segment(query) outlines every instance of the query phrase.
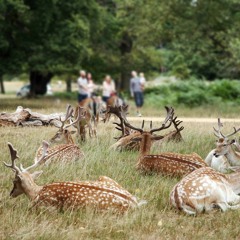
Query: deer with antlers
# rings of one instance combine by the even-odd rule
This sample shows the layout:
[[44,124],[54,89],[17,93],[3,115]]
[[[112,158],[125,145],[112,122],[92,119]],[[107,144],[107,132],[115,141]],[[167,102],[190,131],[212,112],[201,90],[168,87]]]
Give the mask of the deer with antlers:
[[216,142],[216,148],[211,151],[210,151],[205,160],[207,164],[216,170],[220,172],[225,173],[229,172],[229,170],[233,170],[232,166],[240,166],[240,153],[235,151],[232,146],[235,141],[236,140],[229,140],[229,136],[230,137],[234,135],[238,132],[240,131],[240,127],[238,130],[234,126],[234,130],[232,133],[225,135],[221,132],[221,127],[222,129],[223,125],[221,122],[220,118],[218,118],[218,128],[217,130],[214,126],[214,134],[218,139]]
[[226,211],[228,209],[236,209],[240,208],[240,196],[237,195],[240,194],[240,172],[232,173],[227,175],[220,173],[209,167],[204,167],[194,171],[188,175],[183,178],[180,182],[176,184],[170,194],[170,203],[176,208],[183,211],[188,214],[195,214],[203,212],[208,212],[212,210],[218,206],[222,211]]
[[208,165],[204,161],[199,155],[195,153],[189,154],[184,154],[174,153],[168,152],[155,155],[150,154],[150,150],[151,146],[153,140],[158,140],[163,138],[163,136],[156,135],[152,134],[168,128],[171,126],[174,113],[174,109],[170,107],[166,107],[167,115],[161,127],[153,129],[149,131],[143,131],[144,124],[144,120],[141,128],[137,128],[131,125],[127,120],[123,118],[124,124],[131,129],[137,131],[141,134],[133,139],[133,141],[140,141],[140,154],[138,158],[137,169],[138,169],[145,173],[155,172],[172,176],[182,176],[189,173],[198,168],[204,167]]
[[[41,165],[43,163],[49,163],[53,161],[60,162],[72,162],[79,159],[84,157],[83,153],[80,149],[74,142],[71,135],[76,132],[68,130],[69,127],[72,126],[82,117],[80,111],[76,119],[72,122],[68,124],[66,124],[70,119],[73,113],[73,110],[69,104],[67,108],[66,114],[64,119],[60,119],[61,125],[58,130],[56,134],[51,138],[50,142],[53,143],[62,143],[51,147],[48,150],[48,155],[41,161]],[[43,147],[42,149],[42,145],[38,150],[36,154],[35,161],[42,155]]]
[[[120,123],[114,122],[115,125],[117,125],[116,129],[120,131],[121,131],[122,135],[116,138],[118,141],[111,146],[110,149],[119,150],[139,150],[140,148],[140,142],[134,141],[133,140],[133,139],[141,134],[139,131],[133,130],[125,125],[124,122],[128,113],[128,105],[124,105],[126,106],[116,106],[114,107],[108,106],[107,110],[105,114],[105,118],[103,120],[105,123],[109,114],[113,114],[120,119]],[[171,131],[168,133],[164,135],[162,139],[159,138],[161,142],[164,141],[173,141],[178,142],[183,140],[181,133],[181,132],[184,128],[182,125],[179,129],[179,125],[183,122],[178,120],[177,121],[177,117],[172,118],[172,122],[175,128],[175,130]]]
[[17,150],[13,147],[11,143],[8,143],[12,163],[8,164],[4,162],[5,166],[11,168],[15,173],[15,178],[13,182],[13,188],[9,195],[12,197],[16,197],[24,193],[32,201],[34,206],[52,206],[60,209],[75,208],[90,207],[99,210],[112,210],[118,212],[126,212],[129,208],[134,208],[145,203],[144,201],[138,202],[135,197],[122,187],[116,182],[110,178],[105,176],[99,177],[98,181],[85,181],[73,182],[69,181],[65,182],[58,182],[47,184],[43,186],[38,186],[33,180],[43,172],[35,172],[31,174],[29,170],[36,167],[46,157],[48,150],[48,146],[47,142],[43,142],[43,153],[36,163],[25,169],[20,164],[20,168],[16,166],[15,160],[19,158],[17,154]]

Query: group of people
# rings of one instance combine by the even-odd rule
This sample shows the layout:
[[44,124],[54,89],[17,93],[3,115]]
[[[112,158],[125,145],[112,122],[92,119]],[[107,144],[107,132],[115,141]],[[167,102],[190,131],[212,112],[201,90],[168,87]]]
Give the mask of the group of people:
[[[96,93],[97,87],[94,82],[92,78],[92,74],[91,73],[87,73],[83,70],[81,70],[80,73],[80,75],[77,81],[79,91],[78,98],[78,102],[80,102],[85,99],[87,98],[96,96]],[[102,100],[105,102],[112,96],[116,94],[115,84],[110,75],[107,75],[104,80],[103,82],[102,91]]]
[[[143,105],[144,101],[143,94],[145,83],[146,81],[143,73],[139,73],[139,77],[136,71],[132,71],[131,74],[132,78],[130,80],[130,88],[131,96],[134,97],[135,102],[137,110],[137,115],[141,117],[141,113],[140,110]],[[91,73],[87,73],[83,70],[80,70],[80,75],[77,81],[79,91],[78,98],[78,102],[80,102],[87,98],[91,97],[95,97],[96,95],[97,86],[95,84],[92,78],[92,74]],[[110,97],[116,95],[116,89],[114,80],[112,79],[110,75],[106,75],[103,82],[102,87],[102,101],[106,103]]]

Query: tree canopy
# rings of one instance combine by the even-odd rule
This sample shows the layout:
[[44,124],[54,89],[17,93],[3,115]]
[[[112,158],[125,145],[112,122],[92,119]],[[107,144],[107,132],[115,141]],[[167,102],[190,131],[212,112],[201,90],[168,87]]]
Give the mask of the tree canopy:
[[240,25],[240,3],[236,0],[205,1],[201,0],[166,0],[160,1],[134,0],[74,0],[69,2],[61,0],[38,1],[30,0],[1,0],[0,5],[0,28],[1,32],[0,39],[0,81],[4,74],[17,74],[23,72],[28,72],[32,87],[32,92],[44,93],[47,84],[53,75],[57,74],[76,75],[80,67],[92,72],[99,80],[106,74],[112,74],[115,78],[120,80],[121,88],[127,88],[129,72],[134,69],[138,71],[149,72],[157,72],[166,71],[181,78],[187,78],[191,76],[213,80],[217,78],[239,78],[240,64],[240,41],[238,37]]

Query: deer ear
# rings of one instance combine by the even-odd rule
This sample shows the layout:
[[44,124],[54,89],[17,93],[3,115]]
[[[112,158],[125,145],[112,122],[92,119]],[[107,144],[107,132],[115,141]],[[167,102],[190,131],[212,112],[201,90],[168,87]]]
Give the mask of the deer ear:
[[75,134],[77,132],[75,131],[70,131],[70,134]]
[[135,137],[130,140],[133,142],[138,142],[142,140],[142,138],[140,137]]
[[31,174],[31,175],[33,179],[35,179],[39,177],[43,172],[44,171],[37,171]]
[[232,139],[229,144],[230,144],[230,145],[235,143],[237,141],[234,139]]
[[163,136],[151,136],[151,139],[154,140],[160,140],[164,138]]

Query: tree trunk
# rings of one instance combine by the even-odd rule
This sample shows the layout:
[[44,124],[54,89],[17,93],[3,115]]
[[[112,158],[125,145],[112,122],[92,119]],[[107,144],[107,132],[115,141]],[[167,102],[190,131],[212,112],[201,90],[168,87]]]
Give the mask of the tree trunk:
[[3,77],[4,76],[0,75],[0,83],[1,93],[4,94],[5,94],[5,90],[4,86]]
[[47,91],[47,85],[50,81],[53,76],[53,74],[51,73],[44,74],[40,72],[36,71],[31,71],[30,74],[30,96],[33,97],[37,94],[44,95]]
[[66,91],[68,92],[72,92],[72,80],[71,76],[68,76],[66,80]]
[[122,39],[120,47],[121,57],[121,72],[120,89],[123,90],[127,90],[129,89],[129,85],[130,71],[133,69],[130,69],[131,65],[129,63],[129,56],[132,49],[132,45],[133,43],[131,38],[127,32],[125,33],[123,33]]

